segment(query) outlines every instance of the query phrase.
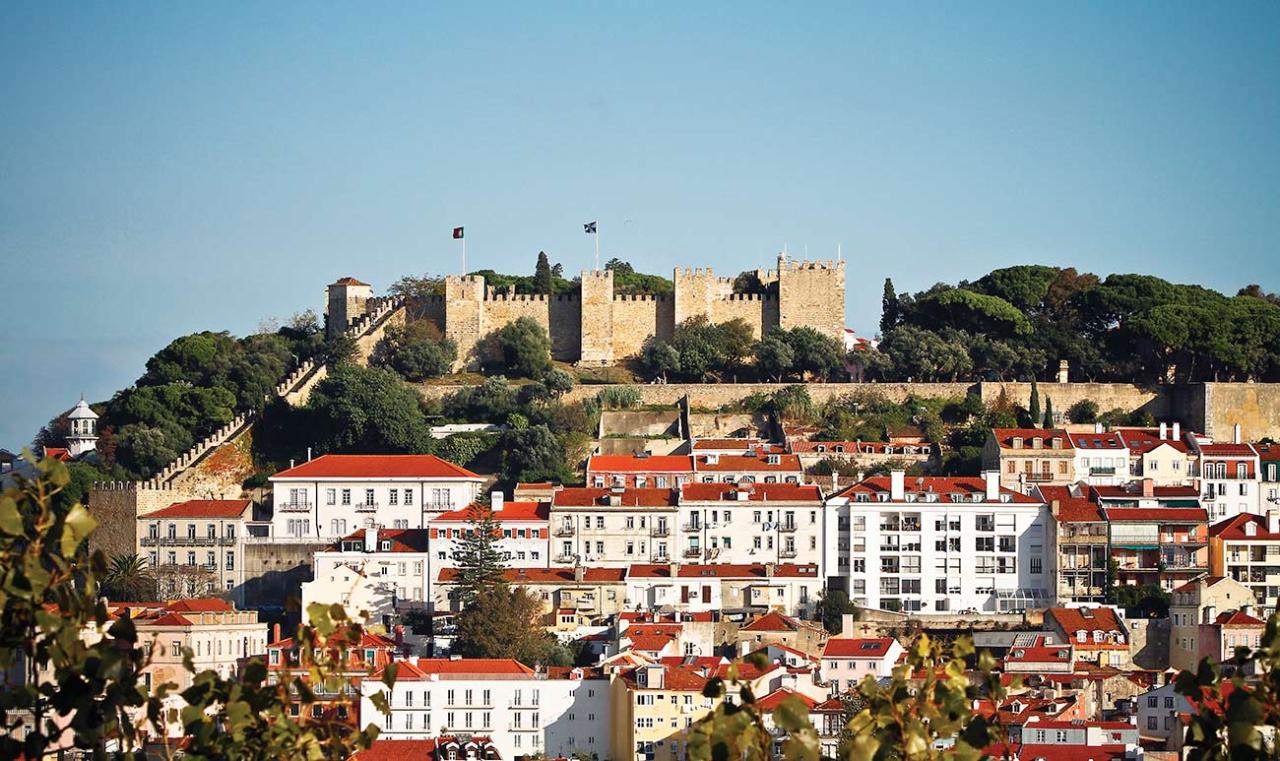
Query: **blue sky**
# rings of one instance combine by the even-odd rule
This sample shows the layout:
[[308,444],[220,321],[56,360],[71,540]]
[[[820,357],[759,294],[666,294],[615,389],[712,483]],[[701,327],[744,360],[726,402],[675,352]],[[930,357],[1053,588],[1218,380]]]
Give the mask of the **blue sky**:
[[0,446],[22,446],[41,423],[85,395],[99,401],[137,378],[147,357],[175,336],[202,329],[250,332],[263,319],[321,306],[324,284],[349,274],[382,288],[404,273],[453,272],[460,266],[449,228],[466,224],[471,266],[529,272],[541,248],[572,273],[591,264],[594,250],[580,223],[598,218],[603,250],[656,273],[699,263],[729,274],[770,262],[785,242],[794,255],[831,258],[839,241],[849,262],[848,324],[873,332],[883,278],[892,275],[900,291],[978,276],[998,266],[1037,261],[1097,272],[1141,271],[1230,291],[1250,282],[1280,288],[1280,3],[1081,3],[687,4],[5,3],[0,10],[0,253],[5,264],[0,351]]

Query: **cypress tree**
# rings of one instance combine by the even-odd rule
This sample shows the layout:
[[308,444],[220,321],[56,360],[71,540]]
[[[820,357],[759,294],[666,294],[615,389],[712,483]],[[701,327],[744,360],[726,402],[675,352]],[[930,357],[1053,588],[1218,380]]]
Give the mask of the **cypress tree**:
[[1051,397],[1046,397],[1044,417],[1044,428],[1051,428],[1054,426],[1053,415],[1053,410]]
[[1031,387],[1029,407],[1029,415],[1031,423],[1033,427],[1039,424],[1042,418],[1040,400],[1037,382],[1034,378],[1031,383]]
[[493,516],[492,510],[486,505],[472,505],[467,529],[457,548],[457,591],[460,601],[465,605],[470,605],[486,591],[499,586],[505,586],[504,571],[506,566],[502,556],[495,545],[501,534],[500,526]]
[[880,322],[880,334],[882,338],[897,325],[900,318],[899,302],[891,278],[885,278],[882,300],[882,316]]
[[553,291],[553,272],[548,257],[544,251],[540,251],[538,255],[534,276],[536,287],[539,293],[551,295]]

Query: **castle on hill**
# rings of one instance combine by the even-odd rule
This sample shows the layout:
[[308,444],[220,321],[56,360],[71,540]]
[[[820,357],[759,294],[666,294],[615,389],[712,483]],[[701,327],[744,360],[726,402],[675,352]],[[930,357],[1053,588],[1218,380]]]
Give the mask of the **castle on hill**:
[[[732,278],[717,277],[710,268],[676,268],[673,275],[674,292],[669,296],[615,294],[612,270],[582,271],[579,292],[559,295],[520,295],[496,293],[481,275],[446,276],[444,296],[431,299],[424,307],[424,318],[432,321],[458,346],[458,369],[476,368],[484,358],[485,338],[520,317],[530,317],[546,330],[551,340],[553,359],[589,366],[608,366],[639,355],[649,338],[668,339],[676,326],[691,318],[704,317],[713,324],[742,318],[758,338],[773,328],[810,327],[837,340],[844,341],[845,267],[843,261],[793,261],[779,254],[776,269],[757,269],[756,274],[766,293],[734,293]],[[353,278],[343,278],[328,287],[328,312],[330,329],[341,329],[361,319],[379,299],[374,298],[370,286]]]

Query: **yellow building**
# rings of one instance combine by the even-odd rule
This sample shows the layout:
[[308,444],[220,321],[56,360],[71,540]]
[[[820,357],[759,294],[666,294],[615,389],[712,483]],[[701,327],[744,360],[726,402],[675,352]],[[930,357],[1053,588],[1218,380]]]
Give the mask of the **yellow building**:
[[703,696],[702,692],[711,676],[708,668],[695,665],[672,665],[658,663],[625,670],[613,682],[613,720],[612,761],[682,761],[686,756],[686,739],[688,729],[715,707],[719,700]]

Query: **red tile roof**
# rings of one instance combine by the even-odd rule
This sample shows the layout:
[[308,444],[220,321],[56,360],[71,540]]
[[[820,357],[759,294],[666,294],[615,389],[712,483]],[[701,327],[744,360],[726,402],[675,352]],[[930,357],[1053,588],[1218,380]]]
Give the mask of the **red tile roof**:
[[1042,485],[1036,487],[1044,500],[1051,504],[1056,501],[1058,505],[1058,514],[1056,520],[1060,523],[1077,523],[1104,522],[1104,517],[1097,504],[1089,499],[1087,495],[1077,488],[1069,486],[1054,486]]
[[[905,481],[905,491],[909,494],[937,494],[939,503],[950,503],[952,493],[963,495],[960,504],[982,505],[991,503],[982,502],[972,503],[964,499],[974,494],[985,495],[985,480],[980,477],[908,477]],[[852,485],[839,492],[837,496],[852,496],[857,493],[880,494],[890,494],[890,476],[874,476]],[[1041,504],[1033,497],[1022,494],[1014,490],[1001,487],[1000,494],[1009,496],[1011,503],[1028,504]]]
[[1119,507],[1104,507],[1103,512],[1108,521],[1115,522],[1199,523],[1208,521],[1208,512],[1202,508],[1181,508],[1167,507],[1145,508]]
[[[1079,650],[1116,649],[1128,649],[1128,643],[1115,643],[1105,639],[1101,642],[1093,642],[1092,631],[1123,634],[1125,630],[1113,608],[1104,607],[1084,608],[1073,608],[1053,607],[1045,610],[1046,619],[1052,618],[1063,632],[1072,646]],[[1089,635],[1084,642],[1077,641],[1077,634],[1082,630]]]
[[1225,580],[1228,577],[1222,576],[1202,576],[1174,588],[1174,592],[1192,591],[1202,584],[1207,588],[1211,587]]
[[628,631],[624,636],[631,641],[631,650],[647,652],[659,652],[675,641],[675,637],[659,634],[648,634],[640,633],[633,635]]
[[[996,428],[991,431],[1001,449],[1013,449],[1012,440],[1016,437],[1023,439],[1022,448],[1014,451],[1031,450],[1031,440],[1039,436],[1044,442],[1043,450],[1056,451],[1070,451],[1072,447],[1071,440],[1064,429],[1040,429]],[[1050,443],[1055,436],[1061,439],[1061,449],[1053,450]]]
[[[505,501],[500,511],[493,513],[492,518],[498,522],[545,522],[549,515],[549,503],[534,501]],[[472,522],[480,519],[488,505],[482,506],[475,502],[465,507],[440,514],[431,519],[430,523],[447,522]]]
[[755,705],[758,710],[770,712],[774,710],[785,700],[793,696],[799,699],[807,708],[812,709],[817,706],[817,701],[804,694],[785,688],[780,688],[757,700]]
[[1261,627],[1266,625],[1266,622],[1241,611],[1230,611],[1219,614],[1215,621],[1216,624],[1227,626],[1240,626]]
[[639,688],[637,673],[643,669],[634,669],[624,672],[622,676],[630,688],[671,690],[672,691],[700,691],[705,688],[708,678],[700,674],[692,668],[681,666],[664,666],[665,669],[662,688],[655,687]]
[[895,641],[893,637],[883,637],[879,638],[833,638],[828,640],[821,657],[864,658],[880,659],[886,655]]
[[369,284],[363,282],[353,277],[348,276],[339,279],[331,285],[345,285],[368,286]]
[[[369,648],[385,650],[393,650],[397,648],[396,642],[380,634],[363,631],[358,644],[351,647],[351,649],[365,649]],[[268,645],[272,648],[286,650],[295,646],[294,638],[287,637]],[[341,637],[341,632],[336,632],[329,637],[328,643],[341,643],[345,645],[345,641]]]
[[681,495],[684,500],[693,501],[737,501],[736,493],[740,491],[748,494],[748,501],[758,502],[769,501],[821,502],[822,497],[819,487],[814,485],[779,483],[757,483],[740,485],[720,483],[686,483],[681,488]]
[[[1250,540],[1280,540],[1280,532],[1274,533],[1269,531],[1266,517],[1246,513],[1242,513],[1233,517],[1215,524],[1209,528],[1209,535],[1223,539],[1237,541]],[[1246,534],[1246,526],[1251,524],[1254,526],[1254,535]]]
[[742,626],[739,631],[795,632],[799,630],[799,624],[795,619],[776,611],[771,611]]
[[352,761],[430,761],[434,758],[437,746],[437,738],[429,739],[376,739],[369,748],[356,753],[351,757]]
[[1199,445],[1199,452],[1203,455],[1207,455],[1217,457],[1253,457],[1257,454],[1253,449],[1251,445],[1243,443],[1239,444],[1231,443],[1211,443]]
[[[542,584],[605,583],[624,581],[628,569],[622,568],[609,568],[589,567],[584,569],[584,578],[582,582],[575,581],[575,572],[573,568],[518,567],[504,570],[504,578],[511,583]],[[437,576],[440,583],[454,583],[458,577],[458,568],[442,568]]]
[[56,447],[43,447],[43,457],[47,459],[52,459],[67,463],[73,459],[71,456],[68,448]]
[[1013,647],[1008,650],[1005,659],[1005,663],[1070,663],[1072,659],[1071,653],[1072,649],[1070,645],[1055,646],[1047,645],[1028,647]]
[[1162,445],[1167,445],[1182,453],[1188,453],[1190,448],[1184,440],[1171,438],[1161,439],[1158,430],[1148,429],[1118,429],[1118,432],[1131,452],[1138,454],[1143,454],[1152,451]]
[[178,613],[166,613],[158,618],[149,622],[148,625],[153,626],[192,626],[193,622]]
[[[779,454],[769,455],[762,454],[754,456],[742,455],[723,455],[715,456],[716,462],[709,462],[707,455],[698,455],[695,469],[700,472],[799,472],[803,470],[798,456],[793,454]],[[770,456],[777,459],[776,463],[769,463]]]
[[302,464],[275,474],[272,479],[295,478],[301,479],[318,478],[340,478],[363,479],[394,478],[399,479],[455,479],[482,480],[480,476],[468,470],[433,455],[339,455],[331,454],[321,456]]
[[1067,433],[1071,443],[1076,449],[1091,450],[1102,450],[1123,451],[1127,449],[1121,435],[1117,432],[1104,432],[1100,433]]
[[[1017,759],[1042,759],[1046,761],[1118,761],[1129,758],[1128,751],[1125,745],[1117,744],[1097,746],[1046,744],[1014,744],[1011,748]],[[996,758],[1004,758],[1005,750],[1003,746],[993,746],[996,748],[989,754]]]
[[675,489],[659,488],[632,488],[613,490],[609,488],[590,488],[574,487],[561,489],[553,495],[552,502],[553,506],[572,507],[608,507],[609,497],[618,497],[620,501],[619,507],[675,507],[678,503],[678,494]]
[[[416,662],[412,659],[397,659],[395,663],[397,667],[397,680],[422,680],[429,679],[431,675],[469,675],[531,677],[535,676],[535,671],[513,659],[494,658],[490,659],[477,658],[443,659],[418,658]],[[380,678],[380,672],[373,677]]]
[[243,517],[245,512],[249,509],[251,504],[251,500],[190,500],[176,503],[156,511],[137,516],[139,520],[147,520],[157,518],[234,519]]
[[593,455],[588,459],[587,470],[588,474],[601,473],[690,473],[694,471],[693,458],[686,455],[652,455],[640,457],[633,455]]
[[1263,462],[1273,462],[1280,461],[1280,445],[1266,444],[1253,444],[1254,448]]
[[[688,564],[678,565],[678,578],[769,578],[768,572],[765,564],[729,564]],[[662,564],[634,564],[628,569],[628,578],[671,578],[670,566]],[[817,566],[812,564],[776,564],[774,568],[773,577],[800,577],[817,578]]]
[[226,600],[211,598],[195,598],[170,602],[165,605],[166,610],[180,612],[226,612],[235,610],[234,606]]
[[[916,450],[916,454],[930,454],[934,445],[928,443],[904,442],[872,442],[856,441],[792,441],[789,445],[792,452],[798,454],[904,454],[907,447]],[[836,447],[840,447],[842,451],[836,451]]]

